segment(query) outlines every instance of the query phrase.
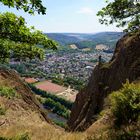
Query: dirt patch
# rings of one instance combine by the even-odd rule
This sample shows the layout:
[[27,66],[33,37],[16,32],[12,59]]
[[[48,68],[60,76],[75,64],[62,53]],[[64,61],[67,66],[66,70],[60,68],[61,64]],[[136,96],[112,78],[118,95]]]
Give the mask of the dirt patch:
[[34,78],[24,78],[25,82],[30,83],[28,84],[34,83],[39,81]]

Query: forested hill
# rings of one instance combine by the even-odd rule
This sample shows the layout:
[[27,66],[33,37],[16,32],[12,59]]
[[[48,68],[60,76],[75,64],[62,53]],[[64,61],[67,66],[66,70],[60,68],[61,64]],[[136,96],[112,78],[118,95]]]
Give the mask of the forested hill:
[[46,33],[48,36],[50,38],[57,41],[60,45],[65,46],[70,45],[68,44],[73,44],[77,45],[78,48],[93,48],[97,45],[99,44],[103,44],[112,47],[110,48],[114,48],[117,41],[119,39],[124,35],[122,32],[102,32],[100,33],[92,34],[76,33]]
[[73,36],[70,35],[72,34],[58,33],[47,33],[47,36],[52,39],[56,41],[61,45],[63,46],[73,43],[79,42],[80,41],[77,37]]

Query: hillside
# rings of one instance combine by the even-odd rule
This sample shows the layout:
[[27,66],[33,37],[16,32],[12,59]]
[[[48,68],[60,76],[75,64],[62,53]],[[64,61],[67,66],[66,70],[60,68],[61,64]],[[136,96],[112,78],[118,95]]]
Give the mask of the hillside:
[[[12,138],[14,138],[11,140],[21,140],[23,139],[28,140],[28,137],[32,139],[33,140],[57,140],[61,137],[62,140],[78,140],[83,138],[84,140],[85,134],[73,134],[65,132],[64,131],[63,129],[55,125],[51,125],[53,124],[48,120],[47,115],[44,110],[36,99],[29,87],[25,84],[16,72],[8,69],[6,68],[0,67],[0,135],[0,139],[2,139],[1,137]],[[10,140],[8,139],[3,139],[5,140]]]
[[[114,90],[118,94],[125,91],[130,91],[135,93],[140,94],[140,84],[139,80],[140,74],[140,48],[139,39],[140,33],[132,35],[127,35],[120,39],[117,44],[112,60],[108,63],[99,63],[95,68],[88,84],[77,96],[72,111],[71,116],[68,122],[68,126],[67,130],[72,131],[80,131],[87,130],[81,133],[77,132],[68,132],[61,128],[51,123],[51,122],[47,117],[47,113],[38,102],[30,88],[27,86],[19,76],[17,72],[0,66],[0,139],[9,140],[23,140],[21,139],[29,140],[31,137],[31,140],[97,140],[112,140],[116,140],[124,138],[127,140],[131,138],[135,140],[138,140],[140,136],[139,130],[139,126],[140,121],[136,122],[129,122],[129,125],[123,125],[120,129],[116,128],[115,123],[115,116],[112,115],[110,100],[107,95],[111,94]],[[126,109],[120,108],[119,106],[118,111],[123,110],[119,114],[122,115],[125,110],[128,114],[132,110],[130,117],[135,113],[139,116],[139,112],[140,110],[139,105],[135,107],[131,110],[127,111],[128,107],[126,103]],[[134,82],[136,84],[132,85],[127,84],[127,86],[120,90],[119,90],[126,81],[128,78],[130,82]],[[134,94],[133,101],[136,97],[136,103],[139,104],[139,97]],[[127,118],[124,113],[125,118]],[[124,116],[120,116],[121,118]],[[6,139],[2,138],[5,137]]]
[[113,56],[110,62],[108,63],[99,63],[95,68],[93,71],[92,75],[90,78],[88,85],[77,95],[76,100],[72,109],[71,117],[70,118],[68,122],[69,128],[70,130],[75,131],[79,130],[81,131],[86,129],[94,122],[95,122],[99,113],[104,107],[104,99],[113,91],[115,91],[121,88],[123,83],[125,83],[127,79],[131,82],[137,80],[140,76],[140,37],[139,39],[140,33],[136,33],[138,34],[126,35],[117,42],[116,48]]
[[[112,115],[111,111],[107,107],[97,119],[97,121],[90,126],[86,131],[81,133],[77,132],[68,132],[61,128],[55,125],[52,125],[44,115],[45,115],[44,110],[42,110],[39,104],[36,100],[34,96],[28,86],[24,83],[23,82],[16,72],[9,70],[0,67],[0,139],[5,140],[59,140],[119,140],[116,138],[122,138],[120,137],[124,135],[123,129],[116,129],[113,124],[115,119]],[[138,134],[136,139],[132,138],[135,140],[138,140],[139,134],[139,127],[140,125],[136,124],[130,126],[133,127],[127,130],[134,132],[137,131],[137,135]],[[139,88],[139,95],[140,93],[140,82],[138,81],[137,80],[136,84]],[[112,138],[113,135],[113,139]]]
[[95,48],[95,46],[99,44],[103,44],[108,46],[112,49],[113,47],[113,50],[118,39],[120,39],[123,35],[123,33],[121,32],[102,32],[100,33],[93,34],[73,33],[47,33],[47,36],[52,39],[57,41],[60,45],[65,46],[72,44],[75,44],[79,49],[86,48]]
[[46,33],[47,36],[52,39],[56,41],[61,45],[63,46],[74,43],[78,42],[80,40],[76,37],[71,36],[61,33]]

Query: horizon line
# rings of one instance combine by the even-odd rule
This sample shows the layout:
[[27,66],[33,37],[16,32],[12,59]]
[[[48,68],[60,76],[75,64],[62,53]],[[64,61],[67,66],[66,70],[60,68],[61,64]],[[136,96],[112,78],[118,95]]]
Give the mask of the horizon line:
[[63,34],[61,33],[66,34],[92,34],[103,33],[107,33],[111,32],[114,33],[112,32],[116,33],[114,32],[119,33],[123,33],[123,30],[122,32],[120,31],[103,31],[99,32],[95,32],[89,33],[91,32],[87,33],[89,32],[42,32],[45,33],[49,33],[47,34],[51,33],[58,34]]

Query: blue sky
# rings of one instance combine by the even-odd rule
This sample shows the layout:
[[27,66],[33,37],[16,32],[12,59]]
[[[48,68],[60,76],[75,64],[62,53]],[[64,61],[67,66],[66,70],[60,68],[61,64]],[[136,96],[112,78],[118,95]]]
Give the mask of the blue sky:
[[109,26],[102,25],[98,22],[98,18],[96,15],[97,11],[101,9],[104,5],[105,7],[105,0],[42,0],[45,7],[47,7],[47,14],[45,15],[39,15],[35,14],[34,16],[29,15],[29,14],[24,12],[21,10],[17,11],[16,9],[9,8],[0,4],[0,12],[4,12],[8,11],[16,13],[15,14],[23,16],[25,18],[28,25],[29,26],[35,26],[37,30],[38,29],[41,30],[44,32],[63,32],[82,33],[93,33],[105,31],[123,31],[111,25]]

